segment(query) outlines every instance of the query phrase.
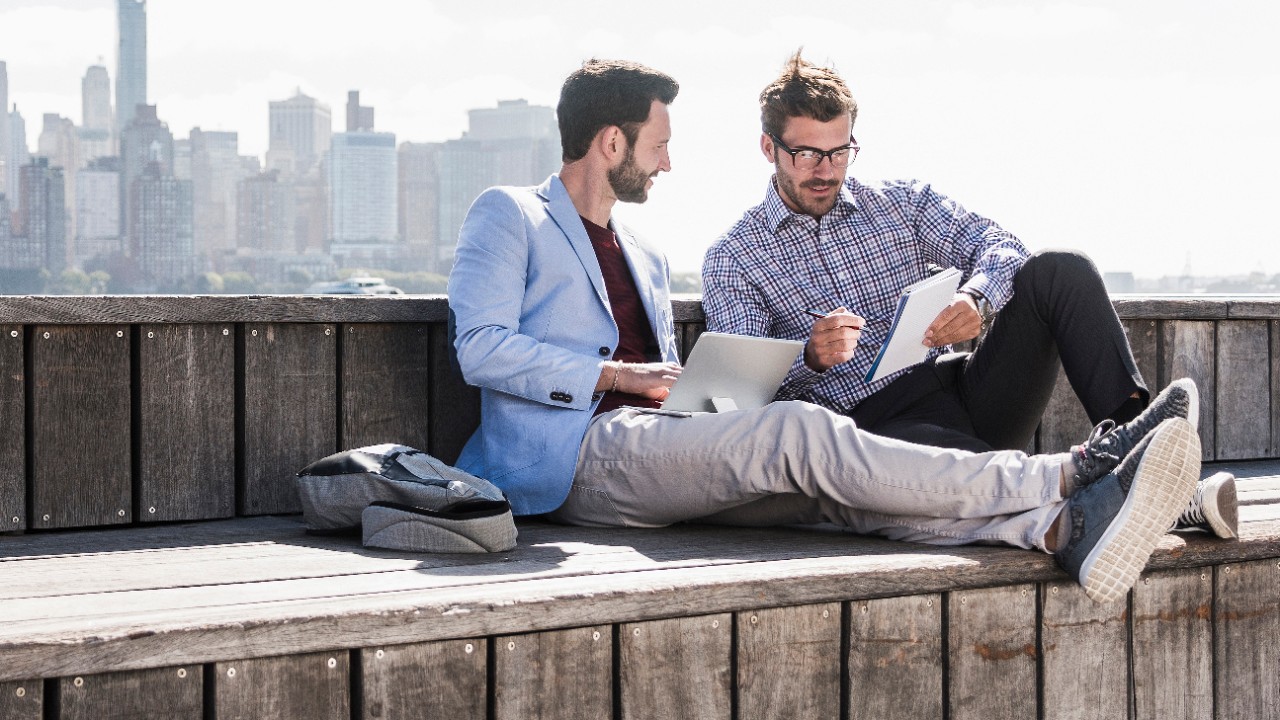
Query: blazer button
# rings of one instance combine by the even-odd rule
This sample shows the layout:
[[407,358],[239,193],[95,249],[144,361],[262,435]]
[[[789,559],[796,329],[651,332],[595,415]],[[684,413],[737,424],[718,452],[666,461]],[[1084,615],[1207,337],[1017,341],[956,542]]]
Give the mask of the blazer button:
[[611,349],[605,346],[601,346],[598,351],[600,355],[606,357],[611,354]]

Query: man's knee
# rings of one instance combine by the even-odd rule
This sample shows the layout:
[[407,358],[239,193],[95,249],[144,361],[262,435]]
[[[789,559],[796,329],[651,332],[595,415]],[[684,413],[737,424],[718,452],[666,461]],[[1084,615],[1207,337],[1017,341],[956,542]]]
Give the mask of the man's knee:
[[1105,291],[1101,276],[1096,266],[1089,257],[1080,251],[1067,249],[1050,249],[1036,252],[1026,262],[1015,276],[1015,285],[1030,283],[1047,287],[1064,282],[1071,285],[1093,287]]

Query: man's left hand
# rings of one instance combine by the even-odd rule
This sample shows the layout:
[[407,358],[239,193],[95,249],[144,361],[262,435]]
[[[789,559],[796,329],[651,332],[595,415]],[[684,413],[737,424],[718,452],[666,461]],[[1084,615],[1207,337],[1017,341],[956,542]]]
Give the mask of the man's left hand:
[[983,320],[975,301],[969,294],[961,292],[955,295],[951,304],[942,311],[925,332],[924,345],[931,347],[936,347],[969,341],[977,337],[981,333]]

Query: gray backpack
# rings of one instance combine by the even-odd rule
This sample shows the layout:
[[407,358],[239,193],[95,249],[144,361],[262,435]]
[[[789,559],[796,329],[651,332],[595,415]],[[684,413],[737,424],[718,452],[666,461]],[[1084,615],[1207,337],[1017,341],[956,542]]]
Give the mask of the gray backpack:
[[306,522],[313,533],[339,533],[361,529],[365,546],[417,552],[498,552],[515,548],[517,534],[509,503],[501,491],[489,482],[452,467],[419,450],[402,445],[381,444],[341,452],[316,461],[297,473],[296,479]]

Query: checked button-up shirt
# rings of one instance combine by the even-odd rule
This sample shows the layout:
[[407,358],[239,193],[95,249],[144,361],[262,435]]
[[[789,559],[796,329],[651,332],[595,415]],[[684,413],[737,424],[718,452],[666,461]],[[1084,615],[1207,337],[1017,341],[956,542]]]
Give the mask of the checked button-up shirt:
[[[807,340],[814,320],[803,310],[829,311],[842,306],[867,319],[853,359],[819,374],[807,367],[799,356],[777,395],[778,400],[800,399],[845,412],[907,371],[905,370],[868,384],[863,379],[886,336],[902,288],[927,277],[930,264],[961,269],[961,288],[978,292],[997,310],[1013,295],[1013,276],[1030,255],[1022,242],[990,220],[971,212],[918,181],[896,181],[867,186],[850,177],[845,180],[834,208],[819,219],[792,212],[782,200],[771,178],[764,202],[750,210],[708,250],[703,267],[703,301],[708,330],[765,337]],[[930,358],[948,352],[950,348],[934,348]]]

